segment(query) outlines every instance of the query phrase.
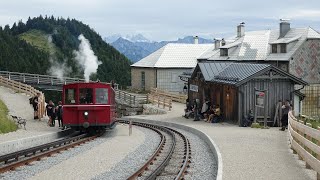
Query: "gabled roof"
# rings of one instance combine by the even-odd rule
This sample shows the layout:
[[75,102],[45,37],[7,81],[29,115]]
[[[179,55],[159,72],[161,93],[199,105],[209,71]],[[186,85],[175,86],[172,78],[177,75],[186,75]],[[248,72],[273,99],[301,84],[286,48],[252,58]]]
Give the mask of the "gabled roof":
[[140,67],[163,68],[193,68],[196,66],[197,62],[197,58],[207,50],[215,45],[211,44],[187,44],[169,43],[163,47],[148,56],[133,64],[132,67]]
[[[201,56],[197,59],[214,60],[222,61],[220,60],[239,61],[260,61],[258,60],[266,61],[270,60],[285,61],[289,61],[292,56],[303,43],[308,39],[320,39],[320,34],[312,28],[308,27],[309,28],[292,28],[288,31],[284,37],[279,38],[279,29],[270,30],[254,31],[245,32],[245,35],[239,38],[231,38],[226,40],[227,44],[219,48],[228,48],[228,56],[220,56],[220,49],[209,49]],[[280,43],[290,43],[290,47],[286,53],[271,53],[270,47],[271,48],[270,44],[277,44]]]
[[[241,63],[236,63],[230,62],[224,63],[212,62],[208,61],[206,62],[199,62],[196,68],[200,70],[203,76],[205,81],[210,82],[220,83],[233,85],[235,86],[239,86],[255,77],[261,75],[267,71],[271,69],[276,72],[285,76],[297,84],[307,85],[308,83],[295,76],[273,66],[269,64],[263,64]],[[196,71],[194,71],[192,77],[196,76]]]

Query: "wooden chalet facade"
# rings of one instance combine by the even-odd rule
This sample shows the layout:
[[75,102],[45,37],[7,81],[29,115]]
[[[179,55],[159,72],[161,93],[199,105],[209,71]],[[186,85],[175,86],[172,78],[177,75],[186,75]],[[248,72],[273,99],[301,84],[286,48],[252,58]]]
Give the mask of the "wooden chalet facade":
[[[308,83],[280,69],[268,64],[235,63],[231,62],[221,63],[209,61],[210,62],[199,62],[189,78],[189,90],[188,95],[191,102],[195,99],[200,99],[202,104],[207,97],[211,102],[213,104],[219,104],[223,114],[224,120],[232,123],[236,123],[240,124],[244,116],[248,114],[249,110],[255,110],[255,88],[261,90],[268,90],[266,94],[267,101],[265,105],[267,109],[267,115],[272,122],[275,112],[275,107],[278,101],[289,100],[293,99],[294,94],[299,94],[299,91],[294,89],[295,85],[301,85],[302,88]],[[258,108],[257,113],[257,117],[265,115],[263,109]],[[299,104],[292,104],[295,106],[299,106]]]

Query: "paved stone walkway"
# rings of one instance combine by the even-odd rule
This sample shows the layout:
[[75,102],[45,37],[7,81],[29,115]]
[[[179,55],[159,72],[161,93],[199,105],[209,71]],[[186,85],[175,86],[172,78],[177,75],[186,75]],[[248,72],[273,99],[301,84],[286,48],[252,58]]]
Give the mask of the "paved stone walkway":
[[299,180],[316,179],[316,174],[314,171],[305,169],[305,164],[301,161],[297,160],[297,156],[293,155],[288,145],[288,136],[287,132],[278,131],[278,128],[262,129],[245,128],[226,123],[222,123],[214,124],[201,121],[196,122],[191,119],[186,119],[182,117],[183,114],[184,104],[174,103],[173,106],[172,111],[163,115],[145,115],[133,116],[131,117],[163,121],[168,121],[182,124],[199,129],[208,134],[218,146],[222,155],[223,167],[223,179],[228,180],[255,180],[260,179],[273,180]]

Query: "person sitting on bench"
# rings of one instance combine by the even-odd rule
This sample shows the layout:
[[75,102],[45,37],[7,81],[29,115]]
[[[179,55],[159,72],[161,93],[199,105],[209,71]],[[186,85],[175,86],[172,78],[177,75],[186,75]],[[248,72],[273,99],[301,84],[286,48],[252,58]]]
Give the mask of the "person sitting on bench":
[[220,106],[217,104],[214,110],[214,115],[213,116],[212,123],[218,123],[220,119],[221,113]]

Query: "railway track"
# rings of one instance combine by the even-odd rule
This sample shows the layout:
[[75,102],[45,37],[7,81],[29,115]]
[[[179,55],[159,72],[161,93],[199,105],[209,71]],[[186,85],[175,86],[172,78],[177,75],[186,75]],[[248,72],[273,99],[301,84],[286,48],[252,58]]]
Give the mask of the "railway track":
[[[144,123],[133,122],[133,125],[139,126],[150,129],[154,131],[159,134],[161,140],[156,150],[146,163],[137,171],[128,178],[128,180],[146,179],[150,180],[156,179],[160,180],[165,179],[176,179],[174,180],[184,179],[184,175],[188,173],[187,170],[188,169],[191,157],[191,149],[190,144],[188,138],[178,131],[168,127],[161,126]],[[120,120],[117,122],[129,124],[129,121],[125,120]]]
[[7,171],[14,170],[18,167],[26,165],[28,165],[34,161],[39,161],[45,157],[49,157],[56,153],[60,153],[62,151],[69,150],[67,149],[73,148],[79,145],[92,140],[99,136],[100,135],[89,136],[86,134],[82,134],[72,137],[67,137],[63,139],[37,146],[22,150],[8,154],[0,156],[0,174],[5,172]]

